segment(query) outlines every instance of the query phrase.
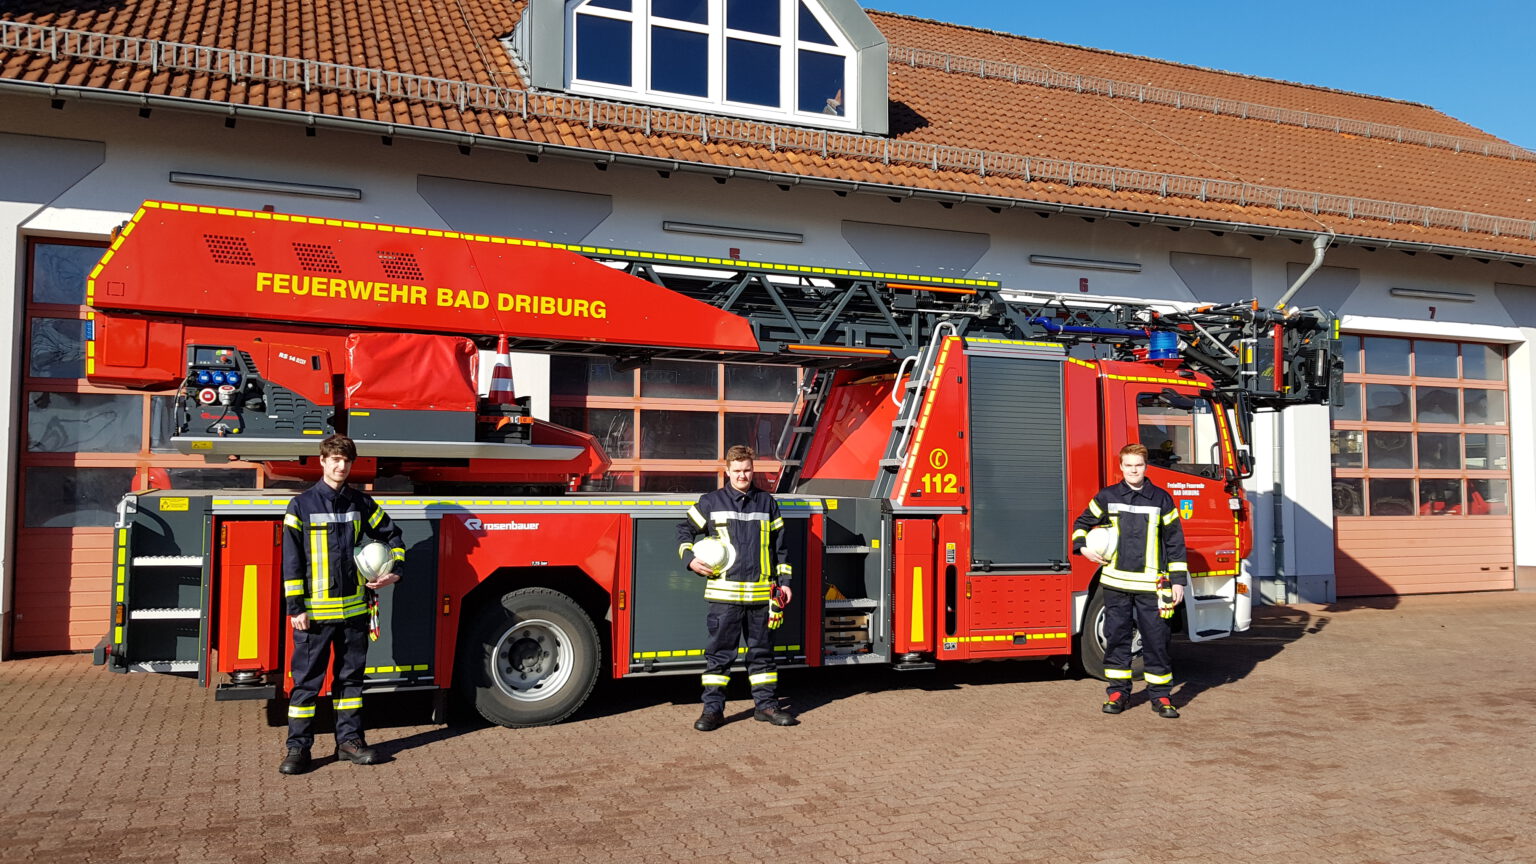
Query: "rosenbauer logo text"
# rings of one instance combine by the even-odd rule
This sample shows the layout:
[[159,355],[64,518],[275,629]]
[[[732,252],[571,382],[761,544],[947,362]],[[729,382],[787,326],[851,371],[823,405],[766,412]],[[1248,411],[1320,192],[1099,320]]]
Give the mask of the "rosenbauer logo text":
[[484,522],[477,518],[470,518],[465,520],[464,525],[470,532],[483,533],[499,531],[530,531],[539,529],[541,523],[531,522]]
[[608,316],[606,304],[603,300],[478,290],[432,289],[426,286],[358,279],[264,272],[256,272],[254,289],[259,293],[300,296],[329,300],[347,300],[456,309],[489,310],[534,315],[604,319]]

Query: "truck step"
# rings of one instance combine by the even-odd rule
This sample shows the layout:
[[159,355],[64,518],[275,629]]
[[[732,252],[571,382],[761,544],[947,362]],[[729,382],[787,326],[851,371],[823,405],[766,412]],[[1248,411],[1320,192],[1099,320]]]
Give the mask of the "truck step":
[[879,466],[884,469],[895,469],[900,467],[904,464],[905,460],[900,458],[884,458],[879,460]]
[[854,545],[837,545],[824,547],[824,554],[864,554],[872,551],[870,546]]
[[196,619],[200,617],[201,612],[200,608],[147,608],[131,610],[128,615],[130,620]]
[[829,610],[874,609],[878,604],[874,599],[855,598],[853,599],[823,600],[823,608]]
[[149,660],[129,663],[128,668],[133,671],[164,673],[173,672],[197,672],[201,666],[197,660]]
[[169,566],[184,567],[201,566],[203,562],[202,556],[139,556],[132,559],[132,565],[137,566]]

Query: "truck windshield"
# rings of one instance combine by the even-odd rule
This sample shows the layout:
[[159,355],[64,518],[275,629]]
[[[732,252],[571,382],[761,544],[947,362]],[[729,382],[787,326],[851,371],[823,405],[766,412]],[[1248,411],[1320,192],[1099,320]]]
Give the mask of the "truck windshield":
[[1137,398],[1139,440],[1149,451],[1148,461],[1149,465],[1210,478],[1222,477],[1220,435],[1212,403],[1205,398],[1183,394],[1164,387],[1160,392],[1141,393]]

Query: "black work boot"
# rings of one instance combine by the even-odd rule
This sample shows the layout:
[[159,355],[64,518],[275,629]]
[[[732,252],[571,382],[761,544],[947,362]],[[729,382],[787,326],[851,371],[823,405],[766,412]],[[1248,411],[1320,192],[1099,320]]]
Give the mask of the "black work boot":
[[1108,694],[1106,701],[1102,705],[1102,712],[1108,714],[1121,714],[1125,709],[1126,699],[1124,693],[1117,691]]
[[336,757],[338,761],[344,760],[361,765],[372,765],[379,761],[378,752],[373,748],[369,747],[360,739],[352,739],[338,745],[336,751]]
[[770,706],[758,708],[754,711],[754,720],[771,723],[776,726],[792,726],[799,725],[800,721],[792,715],[777,707]]
[[725,720],[722,712],[708,708],[705,708],[700,716],[694,723],[694,727],[697,731],[706,732],[714,731],[724,725]]
[[1180,713],[1173,705],[1168,697],[1158,697],[1151,700],[1151,707],[1160,717],[1168,719],[1176,719],[1180,717]]
[[300,747],[294,746],[288,748],[286,755],[280,764],[279,769],[280,773],[287,775],[295,775],[307,772],[312,764],[310,751]]

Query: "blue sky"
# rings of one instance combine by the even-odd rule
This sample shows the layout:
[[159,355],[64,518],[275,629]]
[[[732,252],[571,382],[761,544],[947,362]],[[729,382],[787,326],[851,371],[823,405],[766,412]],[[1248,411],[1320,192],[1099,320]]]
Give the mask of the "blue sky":
[[1239,0],[1140,0],[1091,0],[1082,4],[1035,0],[863,0],[864,7],[1206,67],[1419,102],[1521,146],[1536,150],[1536,4],[1526,0],[1440,0],[1333,0],[1329,3],[1276,4]]

